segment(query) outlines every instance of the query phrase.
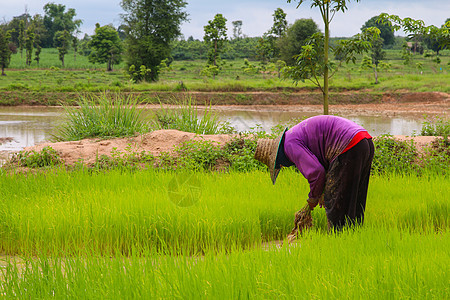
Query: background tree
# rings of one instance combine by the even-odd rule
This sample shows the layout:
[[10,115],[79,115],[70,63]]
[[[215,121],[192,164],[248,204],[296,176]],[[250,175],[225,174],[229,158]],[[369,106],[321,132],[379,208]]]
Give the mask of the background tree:
[[[224,47],[227,40],[227,35],[226,18],[224,18],[222,14],[216,14],[213,20],[208,21],[208,25],[204,26],[204,40],[209,47],[208,61],[208,65],[217,66],[217,63],[220,58],[220,54]],[[215,78],[215,72],[214,75]]]
[[241,38],[242,34],[242,24],[243,24],[242,20],[235,20],[237,21],[232,21],[233,29],[233,39],[235,39],[236,40]]
[[44,36],[46,31],[43,22],[43,18],[41,15],[37,14],[35,15],[34,15],[31,23],[34,29],[34,38],[33,45],[35,49],[35,56],[34,61],[35,59],[39,67],[40,55],[42,47],[41,45],[43,36]]
[[385,58],[386,54],[384,50],[383,51],[383,47],[384,43],[381,37],[372,42],[371,53],[370,57],[368,56],[364,56],[362,63],[362,68],[371,69],[373,70],[375,79],[375,84],[378,84],[378,72],[379,66],[383,59]]
[[[323,80],[323,86],[320,85],[323,94],[323,98],[324,114],[327,115],[328,114],[329,82],[329,46],[330,28],[330,24],[336,12],[345,12],[347,9],[347,3],[351,1],[341,0],[312,0],[311,7],[318,7],[320,11],[324,25],[323,48],[323,63],[320,67],[324,69],[319,72],[315,74],[317,75],[322,74]],[[305,0],[287,0],[288,3],[292,2],[298,2],[297,9]],[[315,67],[319,67],[319,64],[316,64]],[[355,1],[359,3],[359,0]],[[304,56],[305,58],[309,56]]]
[[9,32],[6,32],[4,28],[0,28],[0,65],[2,70],[1,74],[2,76],[6,76],[6,74],[4,70],[9,66],[10,60],[11,52],[9,48],[10,36]]
[[380,36],[383,40],[383,44],[385,48],[393,46],[395,42],[395,38],[393,29],[391,25],[390,24],[377,22],[379,16],[375,16],[366,21],[366,23],[361,27],[361,31],[368,28],[373,27],[377,27],[380,31]]
[[301,53],[302,47],[311,36],[319,31],[318,25],[311,19],[300,19],[295,21],[292,25],[287,28],[286,34],[279,39],[277,44],[280,52],[280,59],[286,62],[286,64],[291,66],[296,63],[296,59],[293,57]]
[[270,34],[274,35],[278,38],[282,37],[286,32],[288,25],[286,18],[286,14],[281,8],[277,8],[274,12],[273,17],[273,22],[274,22],[272,27],[270,30]]
[[89,56],[89,61],[93,63],[107,64],[107,71],[112,71],[114,64],[120,63],[121,59],[122,47],[122,43],[116,30],[113,26],[109,25],[102,26],[101,28],[97,22],[95,32],[88,44],[92,51]]
[[25,46],[25,22],[24,20],[20,20],[19,24],[18,39],[18,46],[21,57],[22,59],[23,55],[23,50]]
[[183,10],[187,4],[184,0],[122,0],[121,5],[125,12],[122,16],[124,22],[126,33],[126,59],[128,68],[133,67],[140,70],[142,65],[151,72],[139,73],[135,78],[138,80],[157,81],[159,73],[159,67],[162,60],[170,57],[171,51],[171,43],[181,34],[180,29],[181,23],[187,19],[187,13]]
[[72,36],[78,29],[82,23],[82,21],[78,19],[73,19],[76,17],[76,13],[75,9],[69,8],[66,12],[66,6],[61,4],[48,3],[44,5],[44,12],[45,12],[43,21],[47,34],[42,40],[42,46],[45,48],[55,47],[58,46],[54,43],[58,40],[55,37],[56,33],[66,31]]
[[32,25],[30,25],[27,29],[26,31],[24,45],[26,52],[26,65],[30,66],[32,61],[32,55],[34,44],[35,35],[34,30],[34,26]]
[[66,30],[63,31],[60,31],[56,32],[55,37],[55,45],[57,48],[59,56],[59,60],[61,61],[63,69],[65,66],[65,56],[68,52],[72,38],[71,34]]

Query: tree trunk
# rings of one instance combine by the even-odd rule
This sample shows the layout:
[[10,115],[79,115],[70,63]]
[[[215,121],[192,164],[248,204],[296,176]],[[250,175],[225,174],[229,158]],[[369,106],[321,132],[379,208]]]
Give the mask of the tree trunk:
[[329,37],[329,5],[328,3],[326,4],[325,13],[326,15],[324,19],[325,30],[324,47],[324,61],[325,65],[324,68],[324,74],[323,97],[323,101],[324,115],[328,115],[329,111],[328,110],[329,90],[328,92],[329,84],[329,74],[328,65]]
[[2,71],[1,75],[4,76],[6,76],[6,73],[4,72],[4,68],[2,65]]
[[112,71],[112,61],[111,57],[108,61],[107,67],[107,71]]
[[375,80],[375,84],[378,84],[378,80],[377,67],[375,67],[373,68],[374,72]]

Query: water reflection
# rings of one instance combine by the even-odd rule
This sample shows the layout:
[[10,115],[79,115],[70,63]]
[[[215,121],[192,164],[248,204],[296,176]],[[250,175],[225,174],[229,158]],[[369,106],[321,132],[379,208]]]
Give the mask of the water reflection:
[[[8,151],[19,151],[25,147],[33,145],[50,139],[53,130],[64,118],[64,111],[60,108],[24,107],[0,107],[0,138],[5,137],[12,137],[14,140],[0,145],[0,152]],[[273,126],[282,122],[286,122],[292,118],[310,117],[317,113],[310,113],[286,111],[259,111],[236,109],[228,109],[224,110],[218,110],[221,120],[228,121],[239,131],[245,131],[258,126],[264,130],[269,131]],[[393,117],[377,116],[350,116],[342,115],[365,127],[373,135],[378,135],[387,133],[395,135],[411,135],[420,133],[422,118],[418,117],[407,117],[397,116]]]

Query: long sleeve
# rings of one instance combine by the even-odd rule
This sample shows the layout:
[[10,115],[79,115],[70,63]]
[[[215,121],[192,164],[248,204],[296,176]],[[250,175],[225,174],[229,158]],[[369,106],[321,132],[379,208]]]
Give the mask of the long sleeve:
[[286,154],[289,158],[308,181],[310,188],[309,197],[314,199],[319,198],[322,194],[325,185],[326,173],[325,169],[319,161],[317,157],[307,148],[299,142],[296,143],[289,143],[287,146],[286,144],[284,149]]

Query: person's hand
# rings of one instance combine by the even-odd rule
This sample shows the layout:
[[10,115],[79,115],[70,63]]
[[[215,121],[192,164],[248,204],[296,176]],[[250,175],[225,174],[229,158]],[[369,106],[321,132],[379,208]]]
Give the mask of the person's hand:
[[319,200],[319,204],[320,208],[321,208],[325,207],[324,199],[324,195],[323,193]]
[[307,200],[308,204],[311,210],[312,210],[318,205],[320,198],[310,198],[308,199]]

